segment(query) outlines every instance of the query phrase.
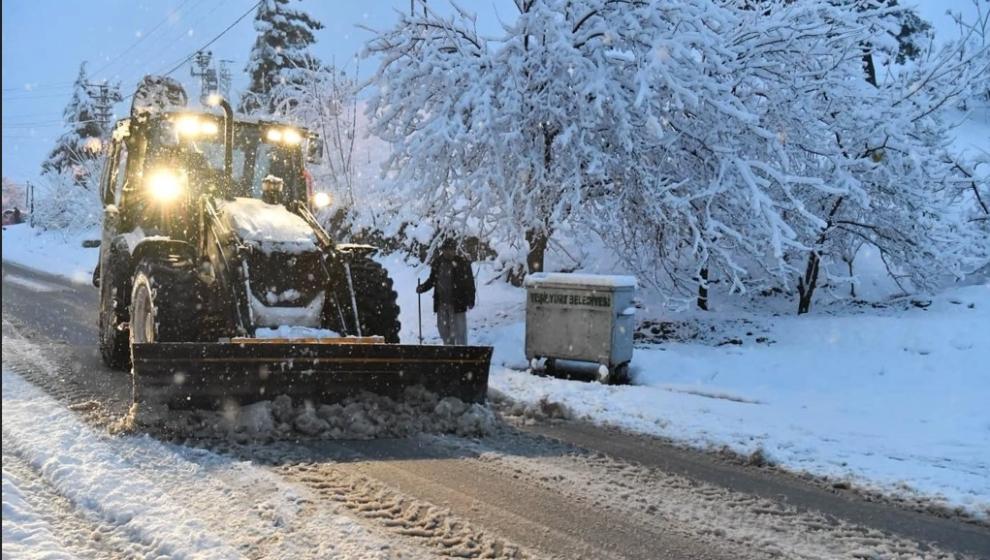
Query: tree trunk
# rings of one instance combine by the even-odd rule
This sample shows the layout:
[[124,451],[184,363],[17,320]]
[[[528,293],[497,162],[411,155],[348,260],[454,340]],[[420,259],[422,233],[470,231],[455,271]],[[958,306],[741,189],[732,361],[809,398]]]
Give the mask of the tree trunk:
[[549,236],[544,232],[540,230],[529,230],[525,236],[529,245],[529,251],[527,257],[527,268],[529,273],[540,272],[544,272],[544,264],[545,254],[549,240]]
[[862,57],[864,69],[868,83],[878,88],[878,83],[875,64],[873,59],[871,46],[867,45],[864,49],[864,52]]
[[708,286],[709,270],[706,266],[701,269],[699,275],[699,279],[697,303],[698,308],[702,310],[708,310]]
[[798,314],[808,313],[810,310],[813,294],[817,285],[817,281],[819,272],[820,257],[817,251],[812,251],[809,256],[805,274],[798,281],[799,301]]
[[850,289],[851,297],[856,298],[855,282],[853,279],[853,261],[851,258],[847,263],[849,274],[851,280]]

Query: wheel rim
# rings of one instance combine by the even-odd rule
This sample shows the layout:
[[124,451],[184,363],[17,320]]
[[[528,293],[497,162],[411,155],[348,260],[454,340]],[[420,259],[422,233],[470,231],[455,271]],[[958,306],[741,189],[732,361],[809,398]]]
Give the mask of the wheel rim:
[[156,338],[153,308],[150,293],[146,285],[141,284],[136,292],[134,296],[131,333],[133,342],[140,343],[154,342]]

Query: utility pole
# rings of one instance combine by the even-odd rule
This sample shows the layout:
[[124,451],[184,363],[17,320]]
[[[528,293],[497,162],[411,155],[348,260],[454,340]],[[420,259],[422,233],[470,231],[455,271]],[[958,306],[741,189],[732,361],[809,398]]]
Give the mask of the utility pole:
[[202,104],[206,105],[206,99],[212,94],[219,93],[219,81],[217,69],[211,65],[212,55],[212,51],[198,51],[195,55],[194,62],[190,69],[191,76],[200,78],[201,90],[200,100]]
[[35,199],[34,192],[34,185],[30,181],[26,182],[28,194],[29,202],[29,227],[33,228],[35,219],[34,215],[35,211],[35,207],[34,203]]
[[87,91],[87,93],[94,101],[95,117],[99,123],[104,134],[108,131],[111,120],[113,116],[113,107],[115,103],[122,101],[119,85],[111,85],[105,82],[97,83],[87,82],[83,84]]

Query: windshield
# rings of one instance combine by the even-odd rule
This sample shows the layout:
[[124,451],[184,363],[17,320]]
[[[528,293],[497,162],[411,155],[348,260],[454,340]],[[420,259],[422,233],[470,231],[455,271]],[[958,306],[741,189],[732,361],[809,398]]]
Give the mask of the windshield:
[[256,124],[236,123],[232,155],[232,183],[228,184],[224,179],[224,148],[222,130],[222,120],[216,119],[217,132],[192,136],[177,135],[171,127],[163,127],[161,133],[152,146],[152,157],[147,160],[147,166],[160,166],[163,162],[180,167],[188,173],[192,187],[200,190],[209,185],[222,190],[228,189],[231,196],[240,197],[261,198],[262,192],[261,182],[266,176],[273,175],[284,180],[286,201],[305,198],[305,189],[301,178],[302,168],[301,150],[297,147],[263,141],[263,127]]

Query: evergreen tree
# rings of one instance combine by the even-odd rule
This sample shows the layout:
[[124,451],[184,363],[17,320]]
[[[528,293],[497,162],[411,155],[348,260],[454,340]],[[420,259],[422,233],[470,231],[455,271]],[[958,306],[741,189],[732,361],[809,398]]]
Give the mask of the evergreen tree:
[[909,60],[916,60],[921,54],[931,37],[931,24],[920,17],[914,8],[899,6],[897,0],[889,0],[888,6],[892,8],[901,8],[896,12],[895,17],[900,28],[895,36],[899,46],[896,58],[897,63],[902,64]]
[[78,185],[85,185],[87,167],[86,163],[100,157],[103,133],[102,125],[97,118],[97,111],[92,98],[86,88],[87,78],[85,61],[80,66],[79,73],[75,81],[72,97],[63,112],[66,130],[57,140],[55,146],[42,166],[44,174],[60,174],[71,171],[73,180]]
[[304,12],[287,8],[290,0],[265,0],[257,9],[254,26],[258,34],[245,70],[250,75],[250,83],[240,102],[240,110],[246,113],[275,112],[275,91],[287,84],[299,84],[305,81],[302,70],[319,68],[320,62],[308,52],[308,47],[317,41],[312,31],[322,29],[323,25]]

